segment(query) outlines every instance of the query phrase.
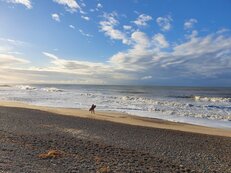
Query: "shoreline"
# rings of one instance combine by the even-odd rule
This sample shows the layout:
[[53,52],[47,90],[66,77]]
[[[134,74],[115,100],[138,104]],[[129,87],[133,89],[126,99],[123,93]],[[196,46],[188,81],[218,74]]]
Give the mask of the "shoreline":
[[[97,112],[95,116],[91,115],[88,111],[71,109],[65,109],[33,106],[20,103],[6,103],[0,107],[0,172],[42,172],[46,173],[81,172],[105,172],[109,173],[124,172],[158,172],[201,173],[220,172],[227,173],[231,171],[230,164],[230,157],[231,151],[230,147],[231,141],[231,137],[225,137],[224,132],[217,136],[213,134],[219,130],[197,126],[193,126],[186,124],[169,122],[160,120],[137,118],[121,114]],[[212,135],[193,133],[193,128],[203,130],[207,129]],[[182,130],[175,130],[180,127]]]
[[187,123],[175,122],[164,120],[152,118],[140,117],[133,115],[129,115],[124,113],[106,112],[98,112],[97,110],[96,114],[92,114],[87,110],[80,109],[74,108],[60,108],[41,106],[31,105],[24,103],[20,102],[0,101],[0,106],[5,107],[12,107],[38,110],[57,114],[64,116],[68,116],[85,118],[113,122],[123,124],[134,125],[138,126],[155,128],[172,130],[186,132],[196,133],[210,135],[229,137],[231,137],[231,129],[216,128],[197,125],[189,124]]

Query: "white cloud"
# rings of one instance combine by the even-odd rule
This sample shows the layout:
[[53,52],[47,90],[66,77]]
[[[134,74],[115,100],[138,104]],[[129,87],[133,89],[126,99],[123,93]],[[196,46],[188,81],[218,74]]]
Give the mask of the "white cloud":
[[152,79],[152,76],[148,75],[150,76],[145,76],[141,78],[141,80],[145,80]]
[[83,16],[82,14],[81,18],[88,21],[91,19],[87,16]]
[[6,53],[10,54],[21,55],[23,54],[23,53],[15,51],[10,51]]
[[222,34],[230,31],[230,29],[224,28],[221,29],[216,32],[218,34]]
[[51,15],[52,19],[58,22],[60,22],[60,16],[56,13],[55,13]]
[[101,67],[105,67],[107,66],[102,63],[94,63],[87,61],[68,60],[66,60],[55,55],[47,52],[43,52],[44,55],[51,59],[52,65],[53,63],[56,67],[56,68],[58,67],[63,70],[70,71],[77,70],[74,72],[79,72],[81,68],[83,71],[90,70],[85,68],[87,67],[92,68]]
[[97,6],[97,8],[103,8],[102,4],[100,3],[98,3]]
[[95,9],[92,9],[90,10],[91,12],[98,11],[102,8],[103,8],[103,5],[100,3],[97,4]]
[[144,32],[136,31],[132,33],[131,37],[134,42],[135,42],[135,46],[140,47],[148,47],[148,46],[150,42],[149,38],[147,36]]
[[134,22],[136,25],[141,26],[146,26],[148,21],[152,20],[152,17],[148,15],[144,14],[143,14],[139,15],[139,16]]
[[166,48],[170,45],[169,44],[166,40],[164,35],[160,33],[156,34],[155,34],[153,38],[154,43],[157,47],[162,48]]
[[12,45],[19,46],[27,45],[27,43],[23,41],[13,39],[9,38],[4,38],[0,37],[0,41],[6,42]]
[[163,34],[157,34],[150,38],[146,35],[146,33],[140,31],[136,31],[131,34],[132,47],[126,51],[117,53],[110,58],[110,62],[119,68],[124,69],[131,71],[142,71],[149,68],[154,62],[154,56],[159,55],[162,48],[165,48],[169,46],[169,45],[165,38]]
[[230,42],[231,44],[231,38],[226,38],[222,36],[210,35],[208,35],[204,37],[192,37],[189,41],[182,44],[178,45],[174,47],[174,55],[179,56],[188,56],[193,57],[205,54],[210,54],[208,53],[216,52],[223,49],[229,49],[231,48],[229,44]]
[[198,31],[196,30],[194,30],[190,33],[192,34],[186,35],[184,36],[188,39],[191,39],[197,37],[198,35]]
[[122,40],[123,45],[124,44],[128,44],[128,45],[130,44],[130,40],[127,38],[126,34],[121,31],[117,29],[114,28],[119,24],[119,21],[115,18],[117,17],[117,13],[113,12],[114,13],[104,13],[103,18],[105,19],[99,22],[101,31],[105,33],[105,35],[110,37],[111,39],[118,40]]
[[21,50],[19,49],[24,48],[30,46],[30,44],[26,42],[23,41],[10,38],[4,38],[0,37],[0,53],[7,54],[20,54],[21,52]]
[[21,58],[16,57],[12,55],[4,54],[0,54],[0,68],[4,68],[3,67],[5,68],[14,66],[23,65],[28,63],[30,62],[26,60]]
[[158,17],[156,20],[157,24],[161,27],[161,30],[165,31],[169,31],[171,28],[171,22],[173,21],[171,16],[169,15],[165,17]]
[[167,50],[161,48],[166,48],[170,46],[163,35],[159,33],[150,38],[144,33],[137,31],[132,34],[131,38],[132,42],[132,47],[125,51],[119,52],[110,58],[109,62],[119,69],[123,69],[135,73],[133,74],[138,74],[143,72],[147,73],[158,74],[155,78],[162,77],[166,79],[170,79],[178,76],[181,80],[184,76],[188,79],[197,77],[201,79],[202,78],[213,78],[220,74],[227,74],[231,75],[231,37],[229,37],[217,34],[212,34],[202,37],[198,37],[197,31],[193,31],[190,37],[186,41],[179,44],[174,45]]
[[31,2],[30,0],[6,0],[6,2],[16,4],[21,4],[25,6],[29,9],[33,8],[32,7]]
[[[175,73],[178,72],[179,77],[186,76],[189,78],[191,77],[208,78],[213,78],[220,74],[227,74],[231,75],[231,71],[229,70],[231,67],[231,38],[222,36],[222,35],[211,34],[203,37],[193,37],[189,40],[181,44],[177,45],[173,47],[173,51],[168,53],[163,54],[157,61],[160,66],[167,70]],[[176,69],[181,69],[179,70]]]
[[75,26],[71,25],[68,26],[72,29],[75,29]]
[[57,3],[65,6],[66,10],[72,13],[78,11],[76,10],[81,10],[80,6],[79,5],[76,1],[77,0],[52,0]]
[[82,29],[79,29],[79,32],[84,36],[89,37],[93,37],[93,35],[85,33]]
[[193,28],[194,26],[198,21],[196,19],[192,18],[188,20],[184,23],[184,28],[185,30]]
[[[12,81],[45,82],[82,83],[103,83],[114,84],[122,81],[145,80],[153,81],[161,79],[165,79],[165,81],[178,79],[176,81],[186,79],[189,81],[193,81],[196,79],[219,79],[220,76],[231,76],[231,37],[223,32],[217,32],[209,35],[201,36],[195,29],[189,36],[174,45],[169,43],[168,42],[164,34],[158,33],[150,36],[143,32],[139,31],[132,32],[130,36],[124,35],[126,39],[130,42],[128,49],[117,53],[108,58],[107,62],[96,63],[88,61],[69,60],[47,52],[42,53],[50,59],[50,63],[45,64],[44,66],[34,67],[29,66],[27,60],[5,53],[0,53],[0,80],[8,81],[4,75],[10,75]],[[107,16],[103,21],[105,26],[109,26],[114,30],[118,23],[114,15]],[[0,38],[1,42],[13,44],[19,44],[20,42],[16,40]],[[85,36],[89,36],[81,30],[78,31]],[[119,37],[112,37],[112,39],[116,39]],[[117,39],[122,41],[124,39]]]
[[43,52],[44,55],[48,57],[51,61],[51,65],[50,63],[47,67],[41,68],[34,68],[33,70],[37,71],[46,72],[57,74],[57,76],[60,76],[60,74],[63,74],[67,80],[67,76],[69,76],[69,79],[78,79],[78,83],[89,83],[85,81],[91,81],[90,83],[108,83],[110,84],[111,82],[130,78],[129,74],[124,74],[114,67],[109,64],[103,63],[95,63],[87,61],[67,60],[59,57],[53,54],[45,52]]
[[123,25],[124,30],[131,30],[132,28],[132,26],[127,25]]
[[111,57],[109,62],[111,63],[118,68],[123,69],[129,71],[141,71],[147,68],[151,65],[152,55],[152,54],[154,50],[151,46],[151,41],[145,33],[138,31],[136,31],[132,33],[131,38],[132,44],[132,48],[128,49],[128,50],[123,52],[119,52]]

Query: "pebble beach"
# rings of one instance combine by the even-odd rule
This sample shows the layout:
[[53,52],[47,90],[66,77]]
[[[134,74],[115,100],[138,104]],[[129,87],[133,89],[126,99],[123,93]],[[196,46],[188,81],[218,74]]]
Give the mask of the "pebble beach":
[[8,107],[0,106],[0,141],[0,172],[157,172],[161,173],[176,172],[219,172],[227,173],[231,172],[231,148],[230,150],[231,141],[230,137],[200,134],[164,129],[137,126],[112,122],[91,118],[67,116],[39,110],[15,107]]

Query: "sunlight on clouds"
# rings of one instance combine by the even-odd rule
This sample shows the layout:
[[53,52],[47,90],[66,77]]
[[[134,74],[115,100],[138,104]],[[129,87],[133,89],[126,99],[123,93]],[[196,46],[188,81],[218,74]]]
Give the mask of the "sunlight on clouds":
[[141,80],[145,80],[152,79],[152,76],[145,76],[141,78]]
[[186,76],[191,77],[197,75],[201,77],[212,77],[219,74],[223,72],[227,73],[231,73],[229,69],[231,68],[231,38],[227,37],[217,34],[212,34],[202,37],[197,37],[197,32],[193,31],[190,37],[182,43],[171,47],[171,51],[165,51],[162,49],[170,46],[163,35],[159,33],[150,38],[144,33],[135,31],[132,35],[133,44],[132,48],[128,49],[127,51],[119,52],[111,57],[109,62],[113,64],[119,68],[128,70],[133,71],[138,74],[140,72],[145,71],[151,73],[161,72],[162,74],[166,73],[166,77],[170,78],[174,74],[181,76]]
[[171,28],[171,23],[173,20],[171,16],[169,15],[165,17],[158,17],[156,20],[157,24],[160,26],[161,30],[165,31],[169,31]]
[[76,11],[81,9],[78,3],[74,0],[52,0],[57,3],[65,6],[67,11],[72,12],[76,12]]
[[110,66],[106,65],[102,63],[94,63],[86,61],[67,60],[60,58],[52,54],[47,52],[43,52],[44,55],[51,59],[51,64],[55,65],[47,68],[47,70],[56,70],[61,72],[67,72],[81,74],[92,74],[92,72],[94,72],[98,70],[101,71],[103,71],[107,69],[109,70]]
[[4,53],[12,51],[13,47],[8,45],[0,45],[0,53]]
[[88,37],[93,37],[93,35],[86,33],[81,29],[79,29],[79,31],[81,34],[82,35]]
[[148,21],[152,20],[152,17],[148,15],[144,14],[143,14],[139,15],[139,16],[134,22],[136,25],[141,26],[146,26]]
[[29,9],[33,8],[32,7],[31,2],[30,0],[6,0],[6,2],[16,4],[21,4],[25,6]]
[[40,73],[46,72],[50,73],[57,74],[57,75],[61,73],[65,76],[73,76],[72,79],[74,79],[77,77],[82,79],[83,80],[94,82],[98,81],[98,85],[100,83],[110,83],[114,80],[118,81],[125,80],[129,80],[134,79],[134,78],[133,74],[125,73],[125,71],[112,66],[111,64],[105,63],[95,63],[86,61],[66,60],[62,58],[57,57],[57,56],[47,52],[43,52],[44,55],[51,59],[51,64],[46,67],[41,68],[37,68],[29,69],[36,71]]
[[[5,61],[8,59],[9,60],[15,59],[16,62],[19,62],[20,59],[22,63],[23,61],[23,59],[17,58],[13,56],[18,55],[22,55],[23,53],[17,48],[21,48],[19,49],[24,48],[30,45],[30,44],[23,41],[7,38],[0,38],[0,51],[1,59]],[[4,54],[4,58],[3,56]]]
[[152,59],[152,52],[155,50],[151,49],[150,50],[151,44],[150,40],[148,37],[145,33],[138,31],[134,31],[136,32],[133,32],[131,37],[132,43],[132,48],[131,48],[126,51],[117,53],[110,58],[110,62],[119,68],[128,70],[129,71],[141,71],[148,68]]
[[154,43],[157,47],[162,48],[166,48],[170,45],[169,44],[166,40],[164,35],[159,33],[157,34],[155,34],[153,38]]
[[188,20],[184,23],[184,28],[185,30],[193,28],[193,27],[198,21],[195,19],[192,18]]
[[[36,67],[26,66],[30,63],[27,60],[6,54],[0,54],[0,71],[2,71],[0,78],[1,79],[5,78],[3,74],[7,74],[11,75],[11,80],[8,82],[17,81],[23,77],[24,81],[29,81],[38,83],[54,82],[58,83],[61,81],[64,83],[72,82],[79,83],[96,83],[113,84],[126,81],[155,79],[160,78],[168,79],[174,76],[191,78],[196,76],[202,78],[213,78],[220,74],[231,74],[230,70],[231,68],[231,37],[225,37],[219,34],[212,34],[201,37],[194,35],[189,38],[177,45],[170,45],[166,40],[164,35],[159,33],[149,37],[146,33],[139,31],[134,31],[129,39],[131,40],[131,46],[127,50],[119,52],[109,58],[107,63],[97,63],[86,61],[69,60],[65,58],[61,58],[51,53],[43,52],[43,55],[50,59],[50,63],[45,66]],[[165,47],[171,47],[171,50],[166,51]]]
[[58,14],[56,13],[55,13],[51,15],[53,20],[58,21],[56,22],[60,22],[60,18]]
[[98,3],[97,6],[97,8],[103,8],[102,4]]
[[0,37],[0,42],[5,42],[1,44],[6,44],[6,43],[17,46],[22,46],[27,45],[27,43],[22,41],[8,38],[4,38]]
[[100,22],[100,28],[102,32],[104,32],[106,36],[108,36],[112,39],[118,40],[122,40],[123,45],[124,44],[128,44],[129,46],[130,42],[127,37],[126,34],[121,31],[117,29],[114,28],[119,24],[119,21],[115,18],[117,17],[117,13],[113,12],[114,13],[104,13],[103,18],[105,19],[101,21]]
[[[82,0],[53,0],[45,1],[41,4],[52,4],[51,8],[41,8],[39,1],[35,5],[33,0],[1,0],[5,5],[2,7],[7,9],[5,13],[9,15],[9,22],[3,21],[2,37],[0,37],[0,80],[7,80],[7,75],[10,76],[9,81],[27,81],[42,82],[46,83],[51,81],[67,83],[114,83],[126,81],[138,80],[144,83],[149,81],[153,82],[158,78],[171,79],[175,77],[184,77],[190,80],[192,78],[213,78],[220,75],[227,76],[231,76],[231,44],[230,25],[225,23],[225,21],[223,26],[222,20],[226,20],[224,16],[218,20],[214,17],[212,12],[206,21],[198,15],[184,15],[173,12],[167,10],[160,13],[147,6],[148,3],[143,2],[133,7],[127,8],[130,3],[124,2],[125,6],[121,8],[119,3],[114,6],[108,2],[104,4],[98,0],[93,2]],[[41,24],[39,20],[47,24],[53,20],[52,29],[49,25],[41,26],[41,30],[34,29],[34,24]],[[81,59],[88,57],[85,61],[78,61],[78,57],[74,57],[71,60],[64,56],[59,56],[66,52],[68,56],[81,55]],[[18,4],[23,7],[17,11],[16,6],[7,4],[7,3]],[[16,39],[23,39],[31,42],[30,44]],[[23,55],[32,57],[27,57],[31,62],[21,57]],[[60,22],[59,25],[53,25],[55,21]],[[25,8],[32,9],[32,4],[35,10],[25,10]],[[45,49],[48,51],[41,54],[41,50]],[[173,27],[173,15],[176,20]],[[36,13],[38,18],[32,18]],[[214,26],[202,26],[204,25],[212,24]],[[110,38],[112,44],[107,44]],[[49,52],[56,50],[55,54]],[[42,11],[36,11],[39,7]],[[40,45],[45,42],[47,45]],[[44,14],[40,15],[45,9]],[[25,24],[27,23],[31,24],[31,26]],[[15,39],[10,38],[12,35]],[[49,38],[45,36],[49,34]]]
[[188,77],[197,75],[201,77],[214,77],[219,74],[224,73],[231,73],[229,69],[231,68],[231,38],[229,37],[224,37],[221,35],[211,34],[204,37],[193,37],[189,40],[172,48],[174,50],[162,57],[158,63],[161,66],[167,69],[174,71],[174,69],[180,68],[181,70],[180,76],[181,75],[189,76]]
[[110,62],[118,66],[127,70],[136,71],[140,71],[146,69],[148,69],[154,62],[152,57],[158,54],[162,54],[159,52],[161,48],[165,48],[169,46],[169,45],[165,38],[163,34],[157,34],[152,37],[154,38],[149,38],[146,34],[146,33],[138,31],[134,31],[131,36],[132,44],[132,48],[131,48],[126,51],[117,53],[110,58]]
[[81,18],[87,21],[89,21],[91,19],[87,16],[83,16],[82,14]]
[[29,63],[30,62],[24,59],[18,58],[12,55],[4,54],[0,54],[0,68],[4,68],[2,67],[6,68],[14,66],[24,65]]
[[72,29],[75,29],[75,26],[71,25],[68,26]]
[[133,32],[131,36],[132,40],[136,43],[135,47],[141,47],[143,48],[148,47],[149,43],[149,40],[147,36],[144,32],[136,31],[134,32]]
[[230,31],[230,29],[224,28],[221,29],[216,32],[218,34],[222,34]]
[[178,56],[179,55],[189,56],[194,57],[197,55],[200,55],[207,54],[219,51],[223,49],[230,49],[231,42],[231,38],[229,37],[224,37],[221,35],[215,35],[211,34],[204,37],[193,37],[187,42],[182,44],[175,47],[174,48],[174,55]]
[[132,26],[128,25],[123,25],[124,30],[131,30],[132,28]]

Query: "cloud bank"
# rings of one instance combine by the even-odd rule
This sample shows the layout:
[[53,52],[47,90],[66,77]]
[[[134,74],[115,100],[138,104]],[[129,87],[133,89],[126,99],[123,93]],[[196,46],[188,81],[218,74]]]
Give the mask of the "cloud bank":
[[32,67],[27,60],[12,55],[4,54],[0,54],[0,71],[4,74],[19,74],[27,78],[31,82],[51,82],[76,83],[121,84],[139,81],[165,81],[174,80],[179,81],[186,80],[190,81],[201,80],[222,80],[221,76],[231,76],[231,37],[223,36],[225,35],[215,33],[201,36],[192,33],[190,37],[186,37],[184,42],[172,45],[168,41],[163,34],[159,33],[149,36],[145,33],[140,31],[134,31],[129,38],[131,44],[127,50],[119,52],[109,57],[107,62],[97,63],[86,61],[69,60],[58,56],[48,52],[43,52],[43,54],[50,62],[47,66]]
[[[98,23],[98,29],[100,33],[110,39],[122,43],[124,49],[108,57],[106,61],[97,63],[86,61],[77,61],[78,57],[73,57],[74,60],[45,51],[41,53],[42,58],[46,57],[49,63],[43,66],[36,66],[31,62],[22,57],[14,48],[24,46],[26,43],[22,41],[6,38],[0,38],[0,80],[4,81],[27,82],[37,83],[41,82],[62,83],[119,84],[138,82],[136,81],[144,82],[149,81],[152,83],[164,81],[170,81],[171,84],[177,81],[190,81],[205,80],[218,81],[224,79],[227,81],[227,76],[231,76],[231,36],[226,33],[231,31],[226,28],[221,29],[213,33],[207,34],[202,34],[193,27],[198,23],[197,19],[192,18],[187,20],[181,24],[186,33],[185,37],[173,43],[165,37],[172,28],[173,19],[170,15],[157,17],[155,22],[160,28],[160,32],[152,32],[148,33],[144,32],[146,28],[153,20],[152,16],[145,14],[138,15],[134,20],[129,23],[121,23],[119,20],[121,16],[115,12],[108,13],[103,12]],[[81,0],[81,7],[78,4],[76,0],[52,0],[55,2],[64,6],[67,11],[72,12],[80,11],[80,16],[85,20],[91,20],[83,11],[81,13],[81,8],[87,6]],[[72,32],[78,31],[82,36],[89,37],[94,37],[85,32],[77,26],[66,24],[66,27],[73,29]],[[9,0],[8,2],[13,3],[22,4],[28,8],[32,8],[30,0]],[[54,12],[51,16],[53,20],[60,22],[60,15]],[[98,3],[96,8],[103,9],[102,4]],[[9,81],[6,76],[11,76]],[[231,82],[227,84],[231,85]]]

